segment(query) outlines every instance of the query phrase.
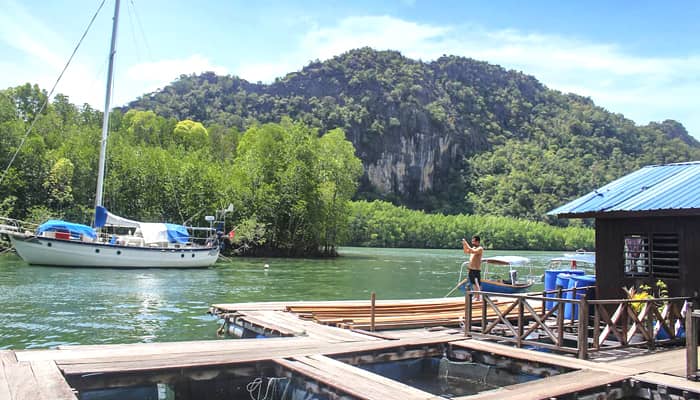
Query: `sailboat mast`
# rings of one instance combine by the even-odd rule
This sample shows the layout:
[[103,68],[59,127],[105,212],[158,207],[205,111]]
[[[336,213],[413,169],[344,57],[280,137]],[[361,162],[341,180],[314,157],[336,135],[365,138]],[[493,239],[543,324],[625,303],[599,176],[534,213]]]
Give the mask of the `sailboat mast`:
[[105,168],[106,152],[109,123],[110,104],[112,87],[114,58],[116,51],[116,42],[120,0],[116,0],[114,14],[110,49],[105,101],[100,148],[97,186],[95,202],[96,207],[102,205]]

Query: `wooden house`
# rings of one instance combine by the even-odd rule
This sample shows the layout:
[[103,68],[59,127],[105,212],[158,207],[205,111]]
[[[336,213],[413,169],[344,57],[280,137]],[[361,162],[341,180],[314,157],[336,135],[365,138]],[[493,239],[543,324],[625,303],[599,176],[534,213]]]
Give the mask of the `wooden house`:
[[598,299],[625,298],[622,288],[646,284],[654,288],[660,279],[667,285],[670,296],[689,296],[697,298],[700,291],[700,161],[665,165],[648,166],[616,180],[567,204],[552,210],[549,214],[564,218],[595,218],[596,280]]

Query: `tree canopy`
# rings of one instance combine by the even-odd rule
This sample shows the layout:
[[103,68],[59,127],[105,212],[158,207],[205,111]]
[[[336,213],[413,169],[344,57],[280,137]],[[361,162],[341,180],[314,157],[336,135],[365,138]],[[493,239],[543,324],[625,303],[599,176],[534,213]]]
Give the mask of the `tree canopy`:
[[[200,122],[161,117],[152,111],[129,110],[125,113],[114,111],[108,141],[104,205],[119,215],[136,220],[204,223],[204,215],[224,208],[232,202],[236,210],[228,219],[242,229],[234,240],[246,253],[290,255],[334,254],[339,241],[345,239],[348,202],[355,193],[362,166],[351,143],[346,140],[342,130],[336,129],[322,135],[302,122],[285,119],[280,122],[253,126],[244,133],[215,124],[207,128]],[[87,105],[79,109],[59,94],[43,111],[0,185],[0,214],[40,222],[50,217],[90,224],[93,213],[101,116]],[[0,91],[0,164],[7,166],[32,122],[25,117],[37,112],[39,106],[29,107],[45,100],[45,93],[32,85]]]
[[384,199],[414,209],[452,214],[476,212],[547,220],[544,212],[644,165],[686,161],[700,159],[700,146],[681,124],[671,120],[640,126],[619,114],[612,113],[596,105],[588,98],[549,89],[533,77],[495,65],[458,56],[444,56],[432,62],[415,61],[395,52],[363,48],[350,51],[323,62],[316,61],[269,84],[252,84],[234,76],[221,76],[211,73],[181,77],[161,90],[143,96],[130,104],[129,108],[151,110],[161,115],[243,130],[257,123],[278,122],[287,115],[323,132],[342,127],[366,169],[356,199]]

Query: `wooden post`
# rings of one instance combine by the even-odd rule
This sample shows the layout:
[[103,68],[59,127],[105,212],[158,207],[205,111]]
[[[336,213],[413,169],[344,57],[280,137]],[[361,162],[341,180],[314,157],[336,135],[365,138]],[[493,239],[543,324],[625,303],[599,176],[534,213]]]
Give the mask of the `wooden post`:
[[470,337],[470,333],[472,316],[472,303],[471,294],[469,288],[465,292],[465,301],[464,324],[464,337]]
[[522,298],[518,298],[518,312],[517,329],[517,333],[516,346],[521,349],[522,344],[524,329],[524,307],[523,302],[527,300]]
[[370,331],[373,332],[375,331],[375,309],[376,297],[376,293],[373,291],[371,294],[371,310]]
[[[648,311],[647,315],[642,323],[644,324],[644,328],[650,332],[650,339],[648,345],[649,350],[654,350],[656,346],[656,336],[654,333],[654,325],[655,323],[654,318],[654,314]],[[642,303],[647,307],[657,307],[655,303],[647,302],[648,303]]]
[[[576,310],[575,310],[577,306],[576,303],[571,303],[571,312],[570,327],[573,328],[575,323],[574,320],[579,317],[578,316]],[[572,295],[571,298],[572,300],[576,300],[577,289],[575,286],[572,291]]]
[[588,322],[589,316],[587,299],[586,298],[586,294],[583,294],[579,301],[578,318],[578,359],[587,359],[588,353]]
[[[624,346],[627,346],[629,342],[627,335],[629,328],[629,318],[628,316],[630,311],[635,312],[630,302],[625,302],[625,308],[624,312],[621,316],[620,323],[620,329],[621,335],[624,340],[621,344]],[[617,329],[614,325],[612,328]],[[648,317],[651,318],[651,316]]]
[[686,310],[686,318],[685,322],[686,330],[686,339],[687,379],[692,380],[698,380],[698,355],[697,351],[698,343],[698,323],[700,320],[700,310],[694,310],[694,302],[690,302]]
[[481,293],[481,307],[482,317],[481,319],[482,323],[481,329],[482,334],[485,330],[487,325],[487,308],[486,295],[483,293]]
[[593,343],[596,350],[600,350],[600,345],[599,341],[600,335],[600,314],[599,307],[603,307],[603,305],[598,304],[594,305],[593,339]]
[[[564,327],[564,308],[565,304],[561,301],[558,301],[557,308],[557,343],[554,344],[559,347],[563,345]],[[561,286],[558,289],[557,297],[561,300]]]
[[543,291],[541,295],[542,297],[542,305],[540,318],[543,318],[546,313],[546,302],[547,292],[545,291]]

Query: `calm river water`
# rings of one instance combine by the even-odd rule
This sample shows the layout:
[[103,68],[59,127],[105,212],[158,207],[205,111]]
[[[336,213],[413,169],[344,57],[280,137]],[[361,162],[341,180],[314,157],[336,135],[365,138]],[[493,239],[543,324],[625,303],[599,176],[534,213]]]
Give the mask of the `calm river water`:
[[[388,249],[347,247],[340,250],[341,256],[335,259],[234,259],[231,263],[220,262],[208,269],[177,270],[159,269],[133,270],[43,267],[29,266],[13,254],[0,255],[0,349],[48,348],[66,344],[102,344],[216,339],[217,319],[206,314],[209,306],[214,303],[291,300],[369,299],[371,291],[376,291],[378,300],[387,299],[443,297],[458,281],[460,264],[466,259],[461,250]],[[531,252],[487,251],[486,255],[522,255],[531,258],[534,273],[541,275],[551,257],[560,256],[563,252]]]

